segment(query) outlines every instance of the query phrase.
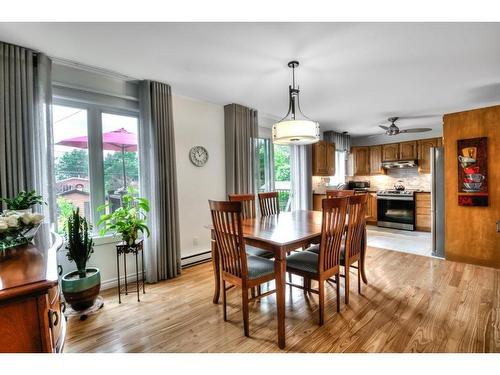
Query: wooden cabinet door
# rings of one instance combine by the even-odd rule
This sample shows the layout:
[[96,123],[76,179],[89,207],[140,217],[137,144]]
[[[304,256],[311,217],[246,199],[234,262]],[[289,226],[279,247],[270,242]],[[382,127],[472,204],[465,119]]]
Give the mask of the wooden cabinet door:
[[369,147],[352,147],[351,152],[353,153],[354,171],[354,176],[365,176],[370,174],[370,165],[369,161],[370,159],[370,151]]
[[430,147],[438,147],[438,138],[428,139],[418,141],[418,147],[419,151],[418,154],[418,158],[419,172],[422,173],[428,174],[431,172],[430,167]]
[[382,161],[395,161],[399,159],[399,144],[395,143],[396,144],[388,144],[382,145]]
[[376,224],[377,220],[377,204],[376,193],[369,193],[369,196],[367,205],[367,209],[366,222],[369,224]]
[[402,160],[413,160],[417,159],[418,154],[417,149],[417,141],[412,141],[408,142],[403,142],[399,144],[399,159]]
[[371,146],[369,150],[370,152],[369,160],[370,166],[370,175],[384,174],[384,170],[381,166],[382,158],[382,147],[380,146]]
[[323,141],[319,141],[313,145],[313,175],[318,176],[327,176],[328,171],[327,164],[327,142]]
[[335,163],[335,144],[327,141],[326,146],[326,159],[327,175],[330,176],[334,176],[336,168]]

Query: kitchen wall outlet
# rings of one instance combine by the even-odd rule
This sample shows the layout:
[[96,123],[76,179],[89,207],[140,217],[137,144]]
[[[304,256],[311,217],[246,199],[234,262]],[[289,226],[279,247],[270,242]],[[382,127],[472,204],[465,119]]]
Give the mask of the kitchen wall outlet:
[[193,237],[193,246],[198,246],[199,242],[198,237]]

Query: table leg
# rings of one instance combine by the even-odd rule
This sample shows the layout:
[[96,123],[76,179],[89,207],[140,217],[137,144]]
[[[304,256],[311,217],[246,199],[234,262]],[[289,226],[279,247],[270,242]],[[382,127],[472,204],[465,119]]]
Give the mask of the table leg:
[[118,250],[116,254],[117,260],[117,275],[118,288],[119,300],[119,304],[121,304],[121,294],[120,277],[120,272],[119,257],[119,253]]
[[364,283],[367,284],[367,280],[365,272],[365,259],[367,243],[367,231],[365,226],[365,228],[363,237],[363,241],[361,249],[360,260],[358,266],[359,266],[359,270],[361,273],[361,277]]
[[285,303],[286,271],[286,262],[285,255],[286,257],[284,250],[276,253],[275,259],[276,285],[277,314],[278,326],[278,345],[280,349],[285,349]]
[[211,234],[212,239],[211,241],[212,259],[212,263],[214,275],[214,287],[213,304],[217,304],[219,300],[221,284],[220,281],[220,266],[219,257],[215,235],[214,231],[212,229]]
[[137,298],[138,302],[140,302],[139,285],[138,268],[138,251],[136,248],[135,255],[136,273],[136,284]]

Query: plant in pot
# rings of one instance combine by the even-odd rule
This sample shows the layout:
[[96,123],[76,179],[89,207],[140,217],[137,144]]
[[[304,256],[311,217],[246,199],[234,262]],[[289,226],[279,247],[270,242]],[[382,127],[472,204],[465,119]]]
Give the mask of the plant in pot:
[[[139,232],[142,235],[146,234],[149,238],[150,232],[148,226],[146,225],[147,215],[150,209],[148,200],[147,199],[136,196],[137,192],[133,187],[129,187],[127,193],[122,196],[122,206],[112,212],[102,215],[97,225],[103,225],[100,234],[112,233],[116,235],[120,235],[123,241],[129,246],[133,246],[139,237]],[[110,208],[109,203],[98,208],[99,211],[105,211]]]
[[35,190],[33,190],[28,192],[24,191],[20,191],[14,198],[0,198],[0,202],[2,201],[6,203],[8,210],[16,211],[21,213],[32,212],[32,207],[37,204],[47,204],[44,201],[42,196],[37,194]]
[[66,225],[66,241],[67,257],[69,261],[75,262],[77,269],[64,275],[61,282],[62,289],[66,302],[70,304],[73,309],[77,311],[85,310],[93,305],[99,293],[101,284],[100,269],[93,267],[87,267],[87,262],[93,252],[93,240],[90,235],[91,226],[85,218],[80,216],[79,211],[77,207],[68,218]]

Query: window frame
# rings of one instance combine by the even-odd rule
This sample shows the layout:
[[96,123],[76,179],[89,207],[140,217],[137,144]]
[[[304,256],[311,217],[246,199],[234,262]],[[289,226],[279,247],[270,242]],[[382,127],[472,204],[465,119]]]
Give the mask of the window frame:
[[[119,108],[96,102],[88,102],[76,99],[66,98],[61,98],[54,95],[52,99],[52,105],[71,107],[87,111],[87,135],[88,139],[89,171],[90,200],[91,220],[93,227],[93,236],[98,237],[109,237],[110,235],[98,236],[98,230],[95,224],[99,219],[101,215],[96,209],[105,203],[105,194],[104,167],[102,137],[102,117],[103,113],[123,116],[136,117],[138,126],[137,131],[140,137],[140,110]],[[139,166],[139,180],[142,178]],[[139,165],[140,167],[140,154],[138,150]],[[55,159],[52,159],[52,165],[55,166]],[[51,209],[57,210],[57,206]],[[57,231],[57,220],[55,224]]]

